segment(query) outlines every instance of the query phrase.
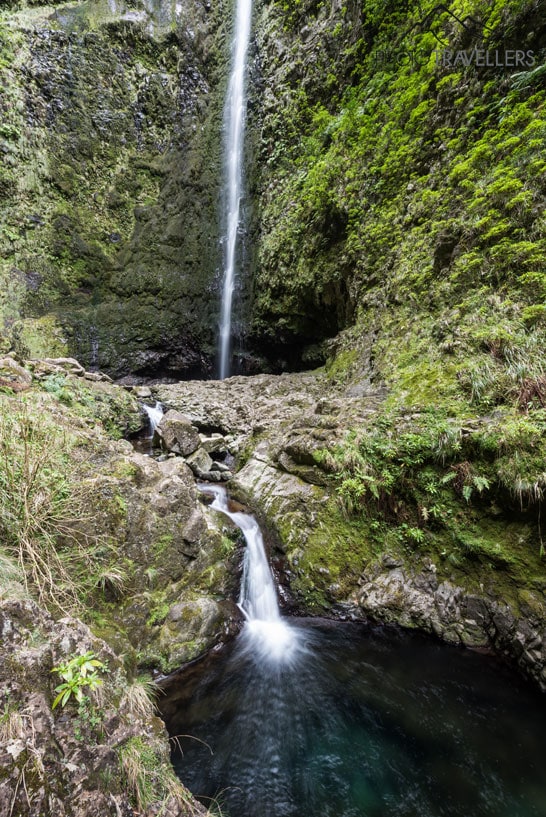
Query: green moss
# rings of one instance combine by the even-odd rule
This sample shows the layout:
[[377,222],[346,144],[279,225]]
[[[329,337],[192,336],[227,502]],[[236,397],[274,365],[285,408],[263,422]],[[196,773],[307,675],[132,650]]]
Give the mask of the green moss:
[[[545,130],[543,66],[511,77],[509,71],[452,70],[432,55],[440,41],[453,50],[461,49],[460,31],[446,11],[429,2],[379,10],[373,1],[365,2],[358,13],[348,6],[335,11],[309,1],[296,5],[279,2],[265,19],[274,37],[282,38],[295,69],[288,80],[273,61],[271,84],[279,83],[283,104],[267,109],[262,135],[262,230],[258,252],[254,331],[266,339],[270,323],[276,324],[285,343],[320,332],[327,336],[354,323],[362,333],[374,331],[377,342],[372,352],[380,377],[397,391],[395,398],[416,406],[439,401],[454,408],[468,397],[460,381],[467,368],[480,369],[471,337],[471,323],[481,324],[480,307],[495,294],[512,303],[513,344],[525,345],[525,326],[539,325],[544,294],[544,189],[540,182],[541,152]],[[527,38],[530,19],[537,19],[533,3],[503,2],[502,18],[476,1],[466,4],[469,16],[488,21],[480,48],[498,47],[509,24],[513,37]],[[307,18],[317,40],[314,61],[301,51],[299,38],[291,35]],[[332,374],[347,370],[346,348],[330,363]],[[396,58],[398,52],[420,53],[419,65]],[[530,47],[540,53],[540,34],[534,33]],[[429,14],[430,20],[424,29],[419,22]]]
[[[199,295],[208,290],[217,261],[216,190],[219,178],[221,111],[219,75],[225,68],[222,52],[223,3],[217,4],[207,16],[208,35],[196,51],[186,30],[201,27],[200,10],[185,10],[183,25],[167,25],[165,17],[149,26],[122,20],[103,2],[68,8],[55,21],[41,9],[6,12],[9,26],[0,25],[0,62],[11,65],[4,73],[1,144],[5,159],[0,175],[4,225],[0,237],[0,325],[9,333],[17,320],[14,342],[25,356],[73,355],[86,365],[120,372],[161,363],[177,356],[188,370],[195,366],[203,346],[214,343],[215,307]],[[32,83],[27,82],[27,65],[40,66]],[[47,321],[62,327],[58,334],[49,332]],[[184,87],[184,112],[180,110],[179,88]],[[50,112],[46,128],[41,112],[47,108]],[[145,301],[136,315],[134,299]]]
[[295,551],[288,551],[288,557],[295,576],[291,586],[308,610],[320,611],[328,608],[336,598],[345,598],[355,585],[364,567],[377,552],[377,546],[370,534],[368,525],[362,520],[348,519],[336,498],[331,498],[322,508],[302,548]]
[[358,354],[355,349],[351,349],[339,353],[329,361],[326,367],[326,371],[329,378],[334,381],[347,379],[349,373],[352,367],[358,358]]
[[166,602],[161,602],[154,607],[147,620],[146,624],[151,627],[163,624],[167,616],[170,609],[170,604]]
[[152,548],[156,556],[160,556],[163,552],[171,546],[174,538],[173,535],[168,533],[169,534],[163,534],[157,541],[152,544]]

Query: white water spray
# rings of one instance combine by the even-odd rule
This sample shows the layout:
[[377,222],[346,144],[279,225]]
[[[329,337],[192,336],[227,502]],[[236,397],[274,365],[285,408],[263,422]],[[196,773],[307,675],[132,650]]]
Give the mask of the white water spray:
[[249,649],[259,653],[262,658],[278,663],[293,659],[299,643],[299,632],[292,627],[281,617],[273,578],[266,556],[261,531],[256,521],[252,515],[240,512],[233,512],[229,510],[227,493],[224,487],[213,485],[201,485],[200,490],[213,494],[215,498],[211,507],[227,515],[242,531],[247,544],[245,551],[243,573],[239,601],[239,606],[246,619],[245,625],[242,635],[247,641]]
[[252,0],[237,0],[235,27],[235,34],[232,47],[232,65],[225,105],[224,173],[226,200],[226,224],[224,270],[220,326],[220,363],[219,372],[220,380],[228,377],[230,373],[231,341],[231,317],[236,268],[236,262],[243,175],[242,168],[246,106],[245,90],[246,82],[246,62],[250,33],[252,9]]
[[154,407],[144,404],[143,403],[143,407],[148,417],[151,431],[150,436],[149,434],[150,439],[153,438],[156,428],[164,414],[162,404],[157,401]]

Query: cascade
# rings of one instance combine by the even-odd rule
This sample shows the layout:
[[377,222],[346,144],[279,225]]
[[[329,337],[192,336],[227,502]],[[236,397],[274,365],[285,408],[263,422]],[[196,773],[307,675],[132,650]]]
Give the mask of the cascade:
[[218,485],[200,485],[200,490],[214,495],[212,507],[228,516],[242,531],[247,545],[245,550],[242,581],[238,605],[245,617],[245,624],[241,636],[245,644],[245,648],[259,654],[262,659],[277,663],[295,659],[299,645],[299,632],[281,617],[273,578],[265,552],[262,535],[258,524],[251,514],[230,511],[226,489]]
[[152,439],[155,431],[164,414],[162,405],[160,402],[156,402],[155,406],[150,406],[143,403],[143,407],[148,417],[150,427],[150,431],[149,438]]
[[224,167],[225,201],[224,271],[220,323],[219,352],[219,372],[220,380],[230,375],[232,305],[236,271],[238,238],[240,219],[240,206],[243,182],[243,156],[246,107],[245,88],[247,52],[250,35],[252,0],[237,0],[235,27],[235,34],[232,47],[232,64],[225,104],[224,119]]

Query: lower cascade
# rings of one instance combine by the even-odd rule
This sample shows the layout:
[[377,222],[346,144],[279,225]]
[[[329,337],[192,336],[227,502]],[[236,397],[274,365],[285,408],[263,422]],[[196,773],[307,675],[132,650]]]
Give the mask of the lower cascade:
[[540,695],[495,658],[442,644],[430,638],[394,628],[313,619],[285,620],[280,615],[273,578],[266,558],[259,526],[250,514],[230,511],[225,488],[202,484],[201,490],[214,494],[213,508],[227,515],[243,532],[247,543],[239,605],[246,619],[238,637],[175,675],[160,705],[173,741],[173,765],[181,780],[204,804],[226,817],[491,817],[544,817],[542,753],[546,716]]
[[242,582],[238,604],[246,619],[242,635],[246,649],[257,652],[263,660],[275,663],[282,663],[294,659],[299,647],[299,633],[280,614],[273,577],[265,553],[262,534],[256,520],[250,514],[230,511],[226,489],[219,486],[201,486],[201,490],[214,495],[213,508],[227,515],[243,532],[247,546],[245,551]]

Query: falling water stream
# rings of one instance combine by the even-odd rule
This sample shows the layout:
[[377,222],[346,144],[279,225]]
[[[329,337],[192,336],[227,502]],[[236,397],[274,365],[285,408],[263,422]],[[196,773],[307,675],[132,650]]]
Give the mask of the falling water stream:
[[153,407],[143,403],[144,412],[145,411],[148,418],[150,431],[149,438],[152,439],[155,431],[164,414],[162,404],[157,401]]
[[260,529],[252,516],[230,510],[225,490],[218,486],[201,486],[214,495],[213,507],[230,517],[242,530],[247,543],[239,605],[246,618],[241,633],[219,652],[215,651],[180,675],[177,690],[168,693],[165,707],[168,729],[177,740],[172,762],[181,779],[206,805],[217,804],[225,817],[546,817],[546,783],[542,768],[546,717],[544,698],[494,658],[444,645],[432,639],[394,629],[313,619],[287,620],[280,616],[273,579],[265,556]]
[[240,208],[243,184],[243,161],[246,102],[245,98],[247,53],[250,35],[252,8],[252,0],[237,0],[235,20],[235,31],[232,49],[232,58],[231,71],[225,103],[224,171],[225,189],[225,245],[223,285],[221,307],[219,349],[220,359],[219,372],[220,380],[228,377],[230,373],[232,306],[236,272],[238,239],[240,220]]

